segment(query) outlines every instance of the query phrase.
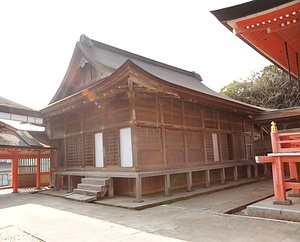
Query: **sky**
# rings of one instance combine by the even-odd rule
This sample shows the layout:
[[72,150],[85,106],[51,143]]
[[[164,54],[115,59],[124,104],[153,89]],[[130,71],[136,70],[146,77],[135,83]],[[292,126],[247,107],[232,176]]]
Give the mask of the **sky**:
[[210,11],[246,2],[241,0],[213,0],[209,1],[187,0],[91,0],[80,1],[76,0],[49,0],[11,0],[9,1],[0,1],[0,21],[1,25],[0,52],[0,63],[1,81],[0,96],[33,109],[39,110],[45,108],[51,100],[63,79],[71,59],[76,44],[81,34],[86,34],[91,39],[183,69],[196,72],[200,74],[205,85],[217,92],[234,80],[239,80],[251,76],[253,72],[259,71],[271,63],[255,51],[227,29],[212,15]]

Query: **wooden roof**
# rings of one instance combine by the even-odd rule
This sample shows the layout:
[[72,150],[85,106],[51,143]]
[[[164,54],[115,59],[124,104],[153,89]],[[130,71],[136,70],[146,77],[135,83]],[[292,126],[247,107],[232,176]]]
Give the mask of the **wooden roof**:
[[271,122],[276,120],[276,122],[280,121],[282,122],[286,122],[295,121],[299,122],[300,118],[300,107],[294,107],[290,108],[280,109],[264,111],[253,118],[253,121],[256,123],[266,123],[270,124]]
[[231,31],[235,33],[241,39],[277,66],[292,75],[296,78],[300,78],[299,68],[300,50],[300,0],[257,0],[226,8],[212,11],[219,21]]
[[10,100],[0,97],[0,119],[14,120],[26,123],[31,123],[37,125],[42,125],[44,121],[40,118],[41,116],[41,112],[30,108],[14,102]]
[[45,132],[37,131],[31,131],[19,130],[12,127],[2,122],[0,122],[0,148],[4,148],[37,149],[53,149],[57,147],[48,139],[48,138]]
[[40,116],[40,112],[36,110],[30,108],[14,102],[10,100],[4,98],[0,96],[0,112],[11,113],[21,115],[26,115],[35,117],[39,117]]
[[[95,87],[95,85],[102,86],[107,85],[115,80],[117,76],[124,72],[139,73],[156,81],[156,84],[151,83],[153,89],[156,87],[168,86],[171,88],[179,88],[188,92],[192,92],[207,98],[208,102],[214,101],[222,105],[228,105],[237,110],[247,110],[256,113],[265,109],[243,103],[222,95],[210,89],[203,84],[201,76],[193,71],[188,71],[131,53],[90,39],[83,34],[77,43],[67,71],[61,84],[50,103],[45,109],[41,110],[43,114],[46,110],[51,110],[62,108],[66,108],[66,104],[70,105],[70,101],[82,97],[81,91],[87,88]],[[98,77],[92,80],[88,83],[81,83],[76,76],[76,71],[88,63],[94,67],[99,73]],[[150,87],[150,83],[144,82],[142,85]],[[66,103],[62,106],[60,103]]]

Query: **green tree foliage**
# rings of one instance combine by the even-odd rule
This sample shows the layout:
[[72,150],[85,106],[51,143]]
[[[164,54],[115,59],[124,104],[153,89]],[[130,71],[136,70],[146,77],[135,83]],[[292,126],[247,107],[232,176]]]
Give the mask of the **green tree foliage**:
[[264,67],[260,72],[255,72],[252,76],[240,81],[233,81],[228,85],[221,89],[220,93],[227,96],[232,98],[249,104],[267,108],[277,109],[282,108],[287,108],[291,107],[300,106],[300,94],[299,83],[293,77],[290,82],[289,75],[284,72],[280,69],[273,65]]

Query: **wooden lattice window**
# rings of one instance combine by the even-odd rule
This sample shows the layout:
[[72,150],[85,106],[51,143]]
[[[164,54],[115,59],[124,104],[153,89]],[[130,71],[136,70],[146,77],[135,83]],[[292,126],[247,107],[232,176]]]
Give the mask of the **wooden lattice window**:
[[204,111],[204,124],[205,128],[207,128],[216,129],[217,127],[217,122],[214,111],[212,108],[205,108]]
[[19,159],[18,162],[18,174],[27,174],[36,173],[37,159]]
[[164,98],[160,100],[163,106],[163,111],[164,123],[173,125],[176,124],[181,125],[183,122],[183,115],[182,111],[183,105],[181,100],[179,100],[172,98]]
[[72,136],[67,138],[66,141],[66,154],[67,166],[78,166],[82,165],[82,147],[81,136],[79,135],[75,135],[77,136]]
[[204,150],[203,133],[199,132],[191,131],[186,131],[186,135],[188,152],[188,159],[189,163],[200,163],[204,161]]
[[159,128],[140,127],[137,129],[138,139],[138,161],[139,165],[144,166],[159,165],[163,164],[162,142],[162,138],[161,129]]
[[84,137],[84,165],[87,166],[94,166],[94,136],[91,132],[90,134],[85,134]]
[[106,166],[119,166],[120,162],[120,148],[119,141],[120,139],[119,134],[119,130],[117,129],[113,129],[115,130],[108,130],[104,132],[104,139],[105,145],[104,143],[105,149],[105,158]]
[[184,148],[184,140],[183,131],[181,130],[165,129],[167,157],[167,162],[171,164],[180,164],[185,163]]
[[207,161],[214,161],[213,149],[213,145],[212,134],[210,133],[206,133],[205,136],[206,149],[206,153]]
[[233,138],[232,134],[222,134],[220,135],[221,141],[221,147],[222,159],[225,160],[232,160],[234,159],[233,152]]
[[243,135],[235,135],[234,138],[234,144],[236,149],[235,150],[236,159],[238,160],[239,159],[246,159],[246,153],[245,136]]

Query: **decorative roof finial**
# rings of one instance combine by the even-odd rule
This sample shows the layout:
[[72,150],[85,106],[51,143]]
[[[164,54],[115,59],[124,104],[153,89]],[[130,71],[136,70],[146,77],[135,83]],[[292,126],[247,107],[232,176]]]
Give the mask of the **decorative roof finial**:
[[202,77],[200,76],[201,75],[196,72],[194,70],[193,73],[194,77],[200,81],[201,82],[202,81]]
[[87,47],[92,48],[93,46],[93,44],[90,38],[83,34],[80,36],[80,42],[81,42],[87,46]]
[[276,124],[273,120],[271,123],[271,132],[277,132],[278,131],[277,128]]

